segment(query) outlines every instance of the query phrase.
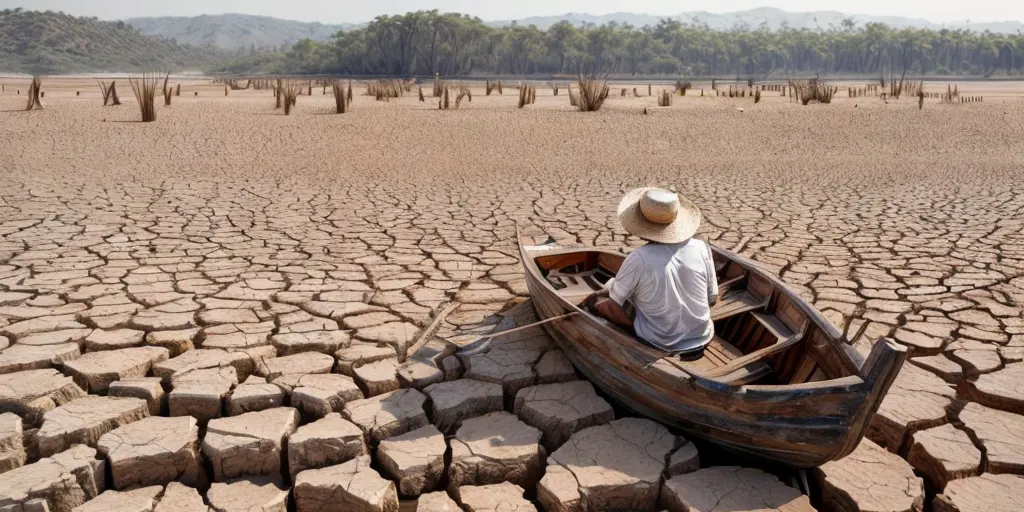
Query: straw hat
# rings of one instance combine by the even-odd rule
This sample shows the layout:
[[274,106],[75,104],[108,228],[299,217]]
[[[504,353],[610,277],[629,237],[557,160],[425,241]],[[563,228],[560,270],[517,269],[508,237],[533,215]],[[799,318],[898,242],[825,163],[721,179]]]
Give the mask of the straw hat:
[[651,187],[630,190],[619,204],[618,211],[619,220],[627,232],[649,241],[664,243],[679,243],[691,238],[696,232],[700,224],[702,216],[699,208],[687,199],[667,190]]

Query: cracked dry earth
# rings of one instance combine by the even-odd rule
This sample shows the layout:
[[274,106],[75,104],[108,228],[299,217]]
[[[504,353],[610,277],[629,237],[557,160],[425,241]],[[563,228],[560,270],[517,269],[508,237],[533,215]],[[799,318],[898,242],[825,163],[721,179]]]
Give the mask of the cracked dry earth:
[[[0,510],[282,511],[286,510],[419,511],[772,510],[987,512],[1017,510],[1024,499],[1024,130],[1024,103],[1012,100],[974,105],[823,105],[802,108],[771,97],[742,113],[726,98],[678,98],[674,107],[638,114],[653,98],[611,99],[605,111],[587,115],[570,111],[544,90],[535,109],[515,110],[512,97],[481,97],[459,111],[435,112],[407,98],[387,104],[357,96],[352,114],[327,116],[328,99],[303,97],[290,118],[276,114],[266,91],[178,98],[151,124],[134,124],[133,104],[101,109],[93,92],[77,97],[67,90],[47,94],[45,111],[17,112],[19,97],[0,97]],[[628,249],[640,243],[624,234],[614,215],[619,196],[630,187],[654,184],[675,187],[703,208],[701,236],[768,266],[825,313],[865,353],[879,337],[890,336],[910,349],[911,357],[873,421],[869,436],[851,456],[812,470],[810,499],[791,486],[790,474],[738,466],[649,420],[626,417],[579,377],[552,341],[536,328],[496,338],[486,353],[459,356],[455,350],[482,335],[533,321],[513,239],[516,222],[530,235],[547,234],[560,242]],[[462,303],[413,359],[406,352],[444,303]]]

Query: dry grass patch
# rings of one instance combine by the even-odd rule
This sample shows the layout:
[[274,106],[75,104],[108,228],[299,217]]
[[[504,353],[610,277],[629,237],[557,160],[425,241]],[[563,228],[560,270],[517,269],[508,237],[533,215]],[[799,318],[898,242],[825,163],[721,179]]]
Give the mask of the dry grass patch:
[[609,94],[609,88],[605,79],[592,75],[579,75],[578,81],[579,89],[577,107],[580,111],[587,112],[598,111],[603,105]]
[[139,106],[142,119],[142,122],[154,122],[156,119],[155,98],[159,82],[158,75],[144,73],[141,78],[128,79]]

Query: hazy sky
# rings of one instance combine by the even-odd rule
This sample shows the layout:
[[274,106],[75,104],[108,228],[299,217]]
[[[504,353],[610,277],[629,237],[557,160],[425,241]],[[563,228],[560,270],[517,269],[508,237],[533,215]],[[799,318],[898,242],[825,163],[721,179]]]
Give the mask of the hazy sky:
[[770,5],[791,11],[838,10],[851,14],[890,15],[923,18],[937,23],[969,19],[976,22],[1024,20],[1024,3],[1019,0],[975,0],[971,1],[927,0],[863,0],[849,4],[808,0],[773,0],[767,5],[764,0],[721,0],[711,3],[658,0],[633,1],[627,0],[375,0],[169,0],[0,0],[0,8],[19,7],[36,10],[58,10],[77,15],[113,19],[147,16],[185,16],[234,12],[272,16],[281,18],[329,23],[358,22],[367,21],[380,14],[392,14],[421,9],[438,9],[442,11],[467,13],[489,20],[513,19],[539,15],[553,15],[575,12],[598,14],[625,12],[671,15],[693,10],[726,12]]

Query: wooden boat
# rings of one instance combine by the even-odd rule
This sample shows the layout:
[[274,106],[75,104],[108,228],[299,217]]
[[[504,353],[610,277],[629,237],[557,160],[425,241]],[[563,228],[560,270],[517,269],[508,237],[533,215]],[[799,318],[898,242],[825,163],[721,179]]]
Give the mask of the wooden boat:
[[801,468],[816,466],[849,455],[864,437],[871,419],[906,359],[906,349],[882,338],[864,360],[827,319],[774,276],[739,255],[712,247],[720,285],[720,301],[711,308],[716,335],[701,359],[687,363],[640,342],[632,334],[580,308],[581,302],[615,276],[625,256],[617,252],[594,249],[561,249],[554,246],[527,246],[519,241],[528,287],[539,318],[552,320],[543,325],[578,370],[618,402],[640,414],[736,452]]

